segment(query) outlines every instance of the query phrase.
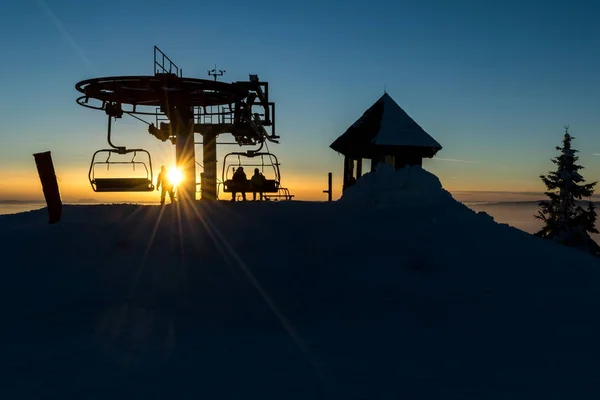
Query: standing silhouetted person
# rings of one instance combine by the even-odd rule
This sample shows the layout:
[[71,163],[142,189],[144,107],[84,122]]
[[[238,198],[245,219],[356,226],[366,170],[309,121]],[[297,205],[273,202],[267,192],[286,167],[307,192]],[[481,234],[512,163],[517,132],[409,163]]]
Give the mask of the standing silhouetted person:
[[242,199],[246,202],[246,193],[245,193],[247,181],[247,177],[244,171],[243,167],[240,166],[234,173],[232,178],[233,184],[234,182],[232,193],[232,201],[236,201],[237,189],[241,189]]
[[253,192],[253,200],[256,200],[256,195],[258,191],[259,194],[259,200],[263,201],[263,190],[265,183],[266,179],[262,173],[261,174],[259,170],[260,169],[256,168],[254,170],[254,174],[251,178],[251,184]]
[[161,202],[160,200],[161,205],[164,205],[167,192],[168,192],[171,204],[175,202],[174,197],[174,187],[172,183],[168,178],[166,169],[164,165],[161,166],[161,171],[158,176],[157,183],[156,187],[158,192],[162,186],[161,197]]

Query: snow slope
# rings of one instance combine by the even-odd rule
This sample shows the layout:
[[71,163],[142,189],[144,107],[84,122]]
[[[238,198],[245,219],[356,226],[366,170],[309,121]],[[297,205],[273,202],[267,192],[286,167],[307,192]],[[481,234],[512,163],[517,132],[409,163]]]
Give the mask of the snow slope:
[[66,206],[60,225],[48,226],[45,210],[0,217],[0,248],[4,257],[0,293],[3,328],[0,332],[2,377],[0,399],[49,398],[122,399],[141,398],[298,399],[539,399],[596,398],[600,392],[599,341],[600,276],[598,260],[581,252],[550,243],[476,213],[450,197],[436,177],[417,167],[396,172],[383,168],[364,177],[336,203],[285,202],[197,204],[194,211],[183,212],[174,207],[124,205],[104,206]]

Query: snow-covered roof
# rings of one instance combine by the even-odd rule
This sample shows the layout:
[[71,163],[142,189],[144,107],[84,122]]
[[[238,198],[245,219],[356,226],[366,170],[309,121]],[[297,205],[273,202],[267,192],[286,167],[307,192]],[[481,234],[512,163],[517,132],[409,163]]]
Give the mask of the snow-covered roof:
[[346,155],[359,155],[366,159],[375,154],[392,154],[388,152],[403,149],[421,152],[423,157],[431,157],[443,147],[409,116],[391,97],[388,93],[384,93],[358,120],[330,145],[332,149]]
[[384,111],[381,120],[381,125],[378,133],[374,139],[374,143],[382,145],[411,146],[434,147],[441,149],[441,145],[418,125],[386,92],[380,99],[384,105]]

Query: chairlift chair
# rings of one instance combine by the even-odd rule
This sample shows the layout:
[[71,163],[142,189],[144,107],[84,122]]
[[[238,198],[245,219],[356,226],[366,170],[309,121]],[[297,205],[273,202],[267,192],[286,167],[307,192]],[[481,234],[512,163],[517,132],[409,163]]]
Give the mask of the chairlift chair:
[[[108,127],[107,132],[108,144],[113,148],[97,150],[93,155],[88,175],[89,180],[93,190],[96,192],[148,192],[154,190],[153,180],[152,163],[150,154],[147,150],[141,149],[127,149],[121,146],[115,146],[111,141],[111,117],[121,118],[122,112],[119,104],[106,104],[106,112],[108,116]],[[146,177],[130,177],[100,178],[95,176],[96,166],[100,164],[106,165],[108,171],[110,165],[123,164],[132,165],[134,172],[136,165],[141,165],[144,169],[146,173]],[[124,155],[133,154],[131,161],[111,161],[110,159],[113,154]],[[137,153],[143,153],[147,156],[148,162],[140,161],[136,161]],[[108,153],[107,158],[103,161],[97,161],[96,158],[100,153]]]
[[[154,190],[152,168],[151,157],[148,151],[141,149],[115,150],[114,149],[103,149],[95,152],[92,159],[89,172],[89,180],[92,187],[95,192],[148,192]],[[136,167],[141,165],[145,171],[147,177],[116,177],[112,178],[96,177],[96,165],[106,165],[107,170],[113,165],[132,165],[134,172]],[[133,158],[129,161],[110,161],[112,154],[129,154],[133,152]],[[138,152],[145,153],[148,158],[148,164],[142,161],[135,161]],[[96,158],[100,153],[108,153],[106,160],[97,161]]]
[[[263,193],[278,193],[281,180],[278,158],[273,154],[268,152],[257,152],[249,151],[247,152],[232,152],[225,155],[223,163],[222,177],[223,187],[223,192],[227,193],[238,192],[243,193],[259,192],[252,188],[250,180],[253,168],[259,168],[261,173],[265,174],[265,169],[272,169],[272,174],[268,174],[275,178],[270,180],[267,176],[260,191]],[[248,180],[243,183],[232,181],[233,172],[233,168],[248,167],[250,172],[247,172]],[[228,163],[227,160],[230,157],[237,157],[237,163]],[[242,157],[249,159],[257,159],[257,162],[242,162]]]

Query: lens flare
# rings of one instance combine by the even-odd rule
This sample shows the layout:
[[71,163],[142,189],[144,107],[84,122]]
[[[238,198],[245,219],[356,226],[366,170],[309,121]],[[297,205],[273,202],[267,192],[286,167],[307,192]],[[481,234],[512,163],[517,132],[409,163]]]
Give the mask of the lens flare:
[[178,186],[181,182],[183,179],[183,175],[181,171],[177,168],[173,167],[168,170],[168,175],[167,175],[169,180],[174,186]]

